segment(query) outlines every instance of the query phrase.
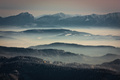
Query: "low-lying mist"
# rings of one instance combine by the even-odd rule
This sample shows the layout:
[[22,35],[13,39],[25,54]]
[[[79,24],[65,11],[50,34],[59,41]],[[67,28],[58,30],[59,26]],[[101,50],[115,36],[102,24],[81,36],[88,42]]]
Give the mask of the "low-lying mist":
[[41,44],[49,44],[55,42],[56,42],[73,43],[85,45],[109,45],[113,46],[120,47],[120,36],[118,34],[119,29],[116,33],[114,33],[116,30],[113,29],[113,32],[109,31],[110,30],[106,31],[106,35],[101,34],[104,32],[98,30],[99,34],[96,34],[96,28],[95,31],[83,30],[77,31],[80,29],[76,30],[71,28],[70,29],[66,29],[58,28],[60,29],[54,28],[56,29],[49,29],[51,28],[47,29],[46,28],[42,29],[40,28],[35,29],[31,28],[33,29],[29,29],[25,28],[27,29],[8,30],[10,29],[6,30],[1,30],[0,32],[0,36],[3,36],[1,37],[0,38],[0,44],[1,46],[16,47],[26,47],[33,46]]
[[64,50],[50,49],[39,49],[41,50],[34,49],[24,48],[8,47],[2,47],[1,45],[0,50],[0,56],[12,57],[17,56],[29,56],[41,58],[45,60],[53,62],[55,61],[59,61],[67,63],[72,63],[74,62],[88,64],[102,64],[100,63],[111,61],[115,59],[119,59],[120,57],[120,55],[114,54],[109,54],[111,53],[102,56],[92,57],[87,55],[81,54],[77,54],[70,52],[65,52]]

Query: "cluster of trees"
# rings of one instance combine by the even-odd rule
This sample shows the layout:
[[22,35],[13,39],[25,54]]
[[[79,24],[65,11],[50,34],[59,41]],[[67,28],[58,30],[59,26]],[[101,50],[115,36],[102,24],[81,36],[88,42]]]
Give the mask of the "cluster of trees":
[[120,79],[120,75],[115,72],[109,70],[101,69],[83,69],[67,67],[58,66],[50,64],[43,63],[44,60],[32,57],[24,57],[18,56],[20,57],[6,58],[0,58],[0,60],[4,60],[0,62],[1,66],[0,64],[0,79],[3,80],[118,80]]

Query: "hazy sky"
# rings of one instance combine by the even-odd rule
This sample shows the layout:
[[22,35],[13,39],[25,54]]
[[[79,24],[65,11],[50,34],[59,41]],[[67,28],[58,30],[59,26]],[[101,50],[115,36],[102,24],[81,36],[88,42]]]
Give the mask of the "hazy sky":
[[3,17],[11,15],[17,14],[21,12],[29,12],[35,16],[37,16],[45,14],[52,14],[62,12],[69,14],[82,14],[82,15],[95,13],[100,14],[108,13],[113,12],[120,12],[120,0],[0,0],[0,16],[4,16]]

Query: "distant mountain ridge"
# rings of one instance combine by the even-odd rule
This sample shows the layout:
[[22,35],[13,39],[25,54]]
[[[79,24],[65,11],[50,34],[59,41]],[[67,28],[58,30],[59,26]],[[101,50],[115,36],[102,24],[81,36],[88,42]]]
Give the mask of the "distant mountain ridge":
[[2,18],[4,17],[0,17],[0,25],[17,25],[15,26],[19,25],[17,26],[22,25],[29,25],[36,24],[34,25],[38,27],[43,26],[82,26],[80,27],[84,26],[82,27],[87,26],[85,27],[90,26],[105,26],[109,27],[113,28],[111,27],[116,28],[114,27],[119,28],[120,26],[120,12],[110,13],[102,15],[93,14],[91,15],[77,16],[73,16],[67,15],[63,13],[59,13],[51,15],[45,15],[38,18],[33,18],[35,17],[31,14],[27,12],[23,13],[21,13],[17,15],[13,16],[6,17]]
[[55,36],[55,34],[59,36],[68,36],[81,35],[82,36],[87,35],[91,35],[92,37],[92,34],[85,32],[80,32],[67,29],[32,29],[30,30],[26,30],[21,32],[24,33],[32,33],[36,34],[34,33],[41,34],[54,34]]
[[22,56],[22,55],[26,56],[24,55],[29,56],[27,55],[32,56],[76,56],[78,55],[70,52],[65,52],[64,50],[50,49],[43,49],[39,50],[26,48],[22,48],[12,47],[8,47],[0,46],[0,55],[10,56],[14,55],[15,57],[15,55]]
[[[28,48],[37,49],[56,49],[63,50],[69,52],[80,54],[82,54],[92,56],[101,56],[106,54],[109,53],[114,54],[112,53],[117,54],[119,54],[120,50],[120,48],[118,47],[111,46],[101,45],[96,46],[88,45],[83,45],[72,43],[57,42],[55,42],[53,43],[41,45],[31,46]],[[109,56],[108,54],[107,56]]]
[[96,46],[84,45],[77,44],[73,43],[64,43],[60,42],[56,42],[54,43],[42,45],[32,46],[28,47],[31,48],[36,48],[36,50],[38,46],[38,48],[41,47],[50,47],[54,46],[52,47],[57,46],[64,46],[75,47],[79,48],[77,47],[94,47],[92,48],[96,47],[100,48],[101,47],[108,48],[106,47],[113,48],[117,48],[113,46],[103,46],[105,45]]
[[21,13],[17,15],[5,17],[3,19],[1,16],[0,21],[0,25],[5,25],[9,26],[14,25],[15,26],[26,25],[30,24],[34,22],[34,16],[31,14],[27,12],[23,12],[25,13]]
[[[10,37],[9,35],[11,34],[11,38],[12,38],[12,35],[17,35],[15,36],[22,35],[27,35],[25,36],[31,35],[35,35],[39,37],[40,37],[40,36],[44,38],[46,37],[44,36],[49,36],[45,38],[52,37],[50,38],[55,39],[61,39],[59,38],[63,39],[61,38],[67,39],[68,38],[72,38],[72,39],[76,37],[76,39],[83,40],[120,40],[120,36],[108,35],[97,35],[86,32],[81,32],[73,30],[68,29],[64,29],[58,28],[60,29],[31,29],[20,31],[0,31],[0,34],[4,37],[9,36],[7,37]],[[0,38],[2,38],[1,36]],[[7,35],[5,36],[4,35]]]

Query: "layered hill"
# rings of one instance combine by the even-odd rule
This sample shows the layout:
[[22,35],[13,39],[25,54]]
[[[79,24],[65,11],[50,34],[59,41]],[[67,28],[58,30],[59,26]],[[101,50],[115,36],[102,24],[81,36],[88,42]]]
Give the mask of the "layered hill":
[[[79,63],[92,64],[101,64],[101,63],[110,61],[116,59],[120,59],[120,55],[116,54],[106,54],[103,56],[92,57],[84,54],[80,54],[69,52],[63,51],[65,50],[51,49],[35,49],[25,48],[9,47],[5,47],[1,46],[0,49],[0,56],[10,57],[19,56],[29,56],[41,58],[45,60],[51,61],[52,62],[57,61],[61,61],[67,63],[71,63],[75,62]],[[95,53],[96,55],[99,53]]]
[[70,52],[65,52],[64,50],[50,49],[43,49],[39,50],[35,49],[24,48],[10,47],[6,47],[0,46],[0,55],[5,56],[12,56],[10,57],[15,56],[23,56],[21,55],[26,56],[76,56],[78,55]]
[[28,48],[37,49],[58,49],[67,51],[79,54],[83,54],[91,56],[100,56],[104,55],[108,53],[119,54],[120,48],[119,48],[112,46],[107,46],[101,45],[103,46],[97,46],[83,45],[71,43],[64,43],[60,42],[56,42],[54,43],[41,45],[31,46]]

